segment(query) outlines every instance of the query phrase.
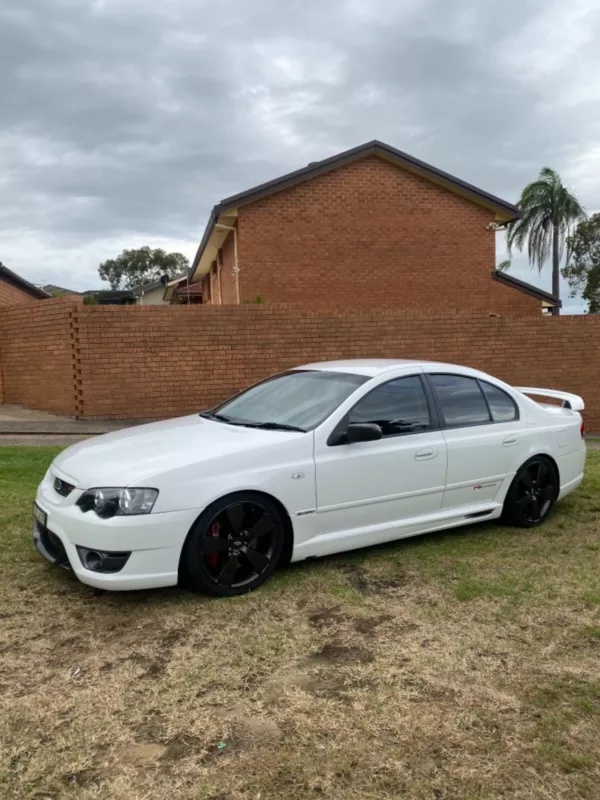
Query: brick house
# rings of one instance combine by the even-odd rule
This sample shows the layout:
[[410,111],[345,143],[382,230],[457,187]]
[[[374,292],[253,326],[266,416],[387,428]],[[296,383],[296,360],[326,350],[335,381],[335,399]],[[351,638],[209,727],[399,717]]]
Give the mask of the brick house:
[[203,301],[213,304],[237,304],[261,296],[269,302],[289,303],[309,309],[342,308],[433,310],[458,309],[508,314],[541,314],[542,301],[554,306],[557,301],[552,295],[495,270],[495,228],[519,217],[518,208],[476,187],[376,140],[306,167],[226,199],[214,207],[191,269],[190,283],[201,282]]
[[24,303],[29,303],[33,300],[42,299],[46,299],[50,296],[45,291],[30,283],[6,267],[0,261],[0,307],[6,307]]

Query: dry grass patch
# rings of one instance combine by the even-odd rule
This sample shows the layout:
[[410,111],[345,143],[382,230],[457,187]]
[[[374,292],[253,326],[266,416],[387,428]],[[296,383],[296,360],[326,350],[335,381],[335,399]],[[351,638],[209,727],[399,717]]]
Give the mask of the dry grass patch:
[[587,481],[579,492],[559,505],[547,525],[529,533],[486,524],[288,568],[254,595],[217,601],[172,590],[115,595],[90,590],[42,561],[30,542],[30,505],[35,487],[55,451],[48,448],[0,448],[0,539],[3,554],[0,599],[0,796],[10,798],[110,798],[114,800],[275,800],[293,798],[405,798],[479,800],[495,798],[595,798],[600,784],[600,687],[597,668],[600,651],[600,453],[590,453]]

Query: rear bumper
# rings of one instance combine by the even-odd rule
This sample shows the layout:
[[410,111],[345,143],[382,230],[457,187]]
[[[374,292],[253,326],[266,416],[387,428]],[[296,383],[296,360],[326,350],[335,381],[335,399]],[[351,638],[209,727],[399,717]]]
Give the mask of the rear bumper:
[[561,484],[558,499],[561,499],[579,487],[584,477],[584,471],[586,455],[585,443],[581,448],[577,450],[559,457],[557,460]]
[[[188,532],[199,514],[196,510],[181,511],[102,520],[92,512],[83,513],[73,502],[62,505],[51,501],[47,489],[41,484],[35,502],[48,515],[45,529],[34,519],[33,541],[40,554],[50,562],[62,568],[71,569],[80,581],[93,587],[111,590],[130,590],[161,587],[175,585],[178,581],[180,555]],[[117,572],[106,573],[93,571],[83,566],[78,547],[96,551],[130,553],[122,569]]]

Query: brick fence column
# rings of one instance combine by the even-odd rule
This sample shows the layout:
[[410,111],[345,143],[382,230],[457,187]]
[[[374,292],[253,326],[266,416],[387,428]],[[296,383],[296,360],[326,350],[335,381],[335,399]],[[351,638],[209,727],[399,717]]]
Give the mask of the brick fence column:
[[79,418],[84,417],[84,398],[81,362],[80,325],[79,307],[75,306],[70,312],[69,317],[69,331],[71,352],[73,391],[73,397],[74,417]]

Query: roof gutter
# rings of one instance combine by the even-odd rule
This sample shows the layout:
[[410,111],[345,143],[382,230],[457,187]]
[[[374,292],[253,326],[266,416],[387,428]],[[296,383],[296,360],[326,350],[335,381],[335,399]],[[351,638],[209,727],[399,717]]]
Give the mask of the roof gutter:
[[220,205],[215,205],[212,210],[202,238],[188,274],[188,282],[191,282],[193,278],[203,253],[209,241],[218,218],[220,209]]
[[36,299],[47,299],[51,297],[47,292],[31,283],[12,271],[1,262],[0,263],[0,278],[2,278],[16,288],[32,297]]
[[562,307],[562,301],[553,295],[532,285],[497,270],[492,270],[492,278],[504,285],[514,288],[543,302],[547,302],[551,307]]

